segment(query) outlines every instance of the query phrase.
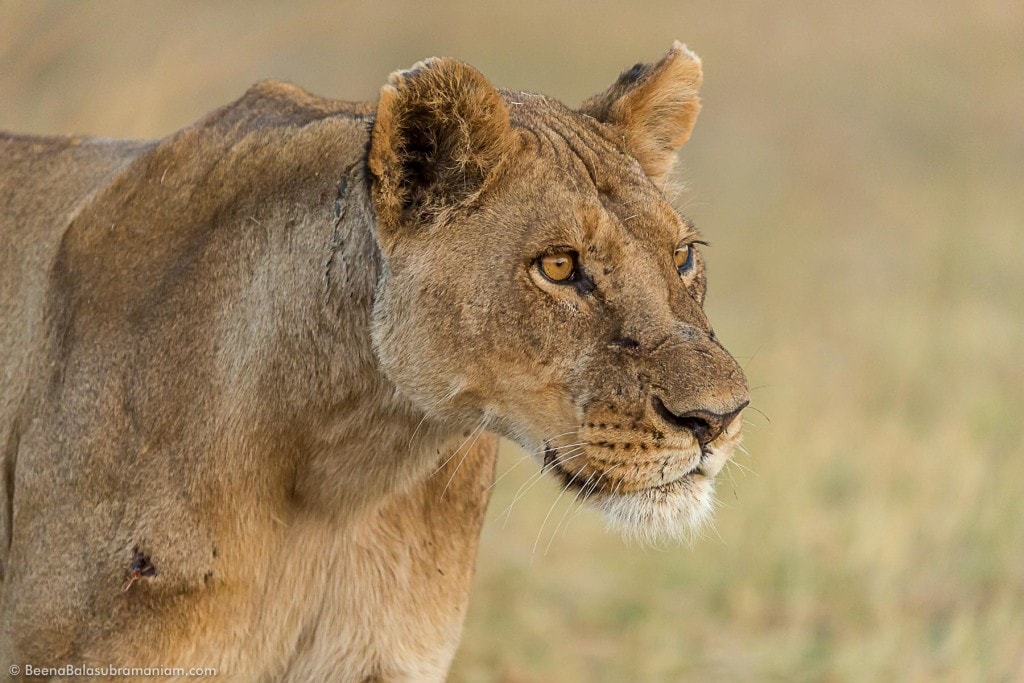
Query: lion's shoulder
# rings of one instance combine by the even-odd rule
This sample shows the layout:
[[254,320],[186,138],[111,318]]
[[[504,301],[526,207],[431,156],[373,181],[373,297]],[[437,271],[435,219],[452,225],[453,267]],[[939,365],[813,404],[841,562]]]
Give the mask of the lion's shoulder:
[[301,127],[327,118],[338,117],[361,119],[373,116],[374,102],[352,102],[332,99],[318,96],[294,84],[279,80],[269,79],[255,83],[237,100],[212,112],[198,121],[196,126],[217,128],[222,131],[237,127],[248,129],[287,127]]

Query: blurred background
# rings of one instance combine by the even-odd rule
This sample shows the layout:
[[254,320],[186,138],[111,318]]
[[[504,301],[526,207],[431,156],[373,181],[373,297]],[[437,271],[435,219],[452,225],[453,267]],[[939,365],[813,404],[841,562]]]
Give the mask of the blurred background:
[[482,544],[473,601],[452,681],[1024,681],[1024,109],[1024,5],[1019,0],[963,2],[869,0],[856,3],[588,2],[263,2],[174,3],[104,2],[0,2],[0,129],[37,133],[86,133],[114,137],[161,137],[240,95],[253,80],[276,76],[337,99],[372,100],[389,72],[434,54],[470,61],[500,86],[544,92],[573,105],[607,86],[623,68],[660,57],[678,37],[705,59],[704,111],[679,164],[687,189],[677,200],[710,240],[708,311],[719,335],[747,369],[756,410],[747,411],[747,450],[720,478],[717,524],[691,546],[641,547],[606,533],[597,513],[576,510],[549,477],[530,485],[537,466],[507,444]]

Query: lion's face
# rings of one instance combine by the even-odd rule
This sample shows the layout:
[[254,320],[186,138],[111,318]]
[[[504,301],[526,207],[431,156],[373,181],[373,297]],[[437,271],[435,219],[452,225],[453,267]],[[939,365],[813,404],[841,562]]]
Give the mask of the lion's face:
[[[712,481],[740,441],[740,413],[749,400],[743,372],[716,338],[702,309],[706,282],[699,238],[691,223],[672,208],[660,188],[673,150],[687,138],[698,108],[699,61],[678,44],[660,64],[629,70],[606,93],[586,102],[579,113],[539,96],[495,91],[470,67],[445,60],[431,61],[394,77],[383,95],[369,156],[386,270],[376,302],[374,336],[378,355],[389,377],[429,414],[459,427],[496,430],[526,448],[568,487],[601,506],[619,528],[644,535],[674,535],[697,526],[711,508]],[[431,110],[445,92],[455,93],[442,109]]]

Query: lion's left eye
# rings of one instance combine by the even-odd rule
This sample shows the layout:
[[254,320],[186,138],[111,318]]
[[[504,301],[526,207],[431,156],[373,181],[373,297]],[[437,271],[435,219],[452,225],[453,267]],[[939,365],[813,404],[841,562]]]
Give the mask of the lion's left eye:
[[557,284],[565,284],[573,281],[577,273],[576,253],[568,252],[560,252],[544,255],[538,259],[537,264],[542,274],[550,281]]
[[674,262],[680,275],[684,275],[693,267],[694,259],[694,249],[688,244],[682,244],[677,246],[674,252]]

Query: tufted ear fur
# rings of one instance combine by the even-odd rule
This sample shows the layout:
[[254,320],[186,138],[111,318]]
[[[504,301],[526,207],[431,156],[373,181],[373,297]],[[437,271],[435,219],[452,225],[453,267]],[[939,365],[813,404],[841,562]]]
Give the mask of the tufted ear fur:
[[512,138],[507,110],[497,91],[480,72],[465,64],[448,58],[431,58],[418,63],[408,70],[393,73],[381,91],[368,155],[369,169],[374,178],[373,191],[382,237],[402,226],[421,224],[431,221],[441,212],[475,197],[510,146]]
[[627,150],[638,160],[650,178],[659,186],[663,185],[673,163],[675,151],[688,140],[701,107],[698,93],[702,80],[701,59],[681,43],[676,40],[667,55],[655,64],[638,64],[621,74],[617,80],[608,90],[585,101],[579,110],[604,123],[621,128]]

